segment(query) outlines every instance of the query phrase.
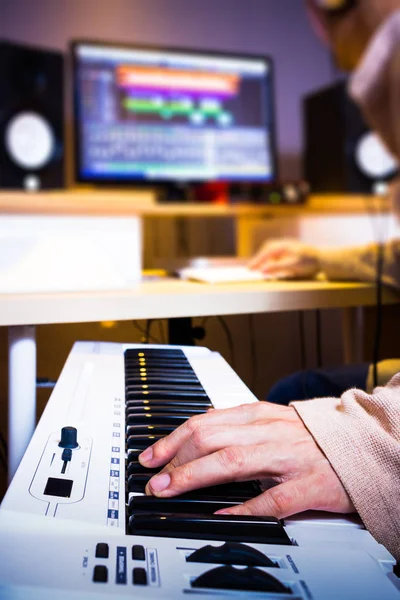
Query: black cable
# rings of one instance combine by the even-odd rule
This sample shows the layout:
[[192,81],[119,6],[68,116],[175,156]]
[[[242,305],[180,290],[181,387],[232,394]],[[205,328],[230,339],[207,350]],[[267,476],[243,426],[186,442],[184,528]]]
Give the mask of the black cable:
[[375,333],[373,355],[373,376],[374,388],[378,386],[378,365],[380,358],[380,350],[382,334],[382,304],[383,282],[382,280],[384,264],[384,244],[379,242],[377,250],[376,286],[376,316]]
[[0,432],[0,443],[3,449],[6,456],[8,455],[8,448],[7,443],[1,431]]
[[255,391],[258,374],[258,364],[256,348],[256,340],[254,322],[254,315],[249,314],[249,323],[250,345],[250,356],[252,367],[252,380],[251,389],[253,392]]
[[177,253],[178,257],[187,257],[190,255],[188,242],[187,229],[187,220],[183,217],[177,217],[176,220],[177,245]]
[[153,319],[148,319],[146,322],[146,327],[145,342],[143,343],[148,344],[150,339],[150,334],[153,321]]
[[164,329],[162,320],[160,319],[156,321],[158,321],[158,327],[159,331],[160,341],[162,344],[166,344],[166,337]]
[[321,321],[321,312],[318,308],[315,312],[316,324],[316,346],[317,362],[317,366],[319,369],[322,368],[323,363],[322,354],[322,344]]
[[0,462],[6,474],[8,473],[8,467],[7,460],[8,452],[8,448],[7,444],[3,435],[0,430],[0,445],[1,443],[0,452]]
[[201,327],[205,328],[206,324],[208,321],[210,317],[206,316],[208,317],[203,317],[201,321],[200,326]]
[[140,343],[147,343],[151,342],[157,344],[161,342],[155,338],[151,336],[147,337],[147,331],[140,326],[136,320],[133,320],[132,323],[135,328],[142,334],[143,338]]
[[308,398],[307,385],[307,373],[306,369],[307,365],[306,355],[305,324],[303,311],[299,311],[298,314],[299,336],[300,347],[301,369],[301,379],[303,396],[304,400]]
[[376,240],[377,246],[376,273],[375,281],[376,291],[376,303],[375,307],[376,311],[373,353],[373,384],[376,388],[379,380],[378,373],[378,365],[380,358],[380,351],[382,335],[383,309],[382,301],[383,285],[384,253],[384,239],[385,237],[383,229],[379,229],[375,222],[375,218],[383,216],[383,210],[375,209],[372,200],[368,198],[366,202],[367,211],[371,218],[372,226]]
[[225,321],[221,316],[216,316],[217,319],[221,325],[225,332],[229,347],[231,359],[231,364],[235,369],[235,359],[234,348],[233,339],[230,330]]
[[0,450],[0,461],[1,465],[6,473],[8,472],[8,467],[7,462],[2,452]]
[[303,311],[299,311],[298,314],[299,333],[300,349],[301,367],[302,371],[306,371],[306,350],[305,333],[305,329],[304,316]]

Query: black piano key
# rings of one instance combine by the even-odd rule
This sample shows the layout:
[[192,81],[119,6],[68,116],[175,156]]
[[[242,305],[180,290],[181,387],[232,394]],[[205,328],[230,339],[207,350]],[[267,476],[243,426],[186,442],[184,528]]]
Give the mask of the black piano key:
[[175,383],[170,380],[169,382],[160,384],[148,383],[143,383],[127,384],[125,388],[126,392],[147,390],[156,391],[158,390],[163,391],[193,392],[204,392],[204,388],[200,385],[184,384]]
[[146,390],[144,391],[128,391],[126,394],[126,400],[145,399],[155,399],[159,400],[168,399],[195,400],[208,400],[207,393],[198,391],[194,392],[182,392],[175,390],[160,390],[150,391]]
[[162,435],[166,436],[167,435],[176,429],[176,427],[172,425],[168,425],[157,423],[153,424],[140,424],[130,425],[127,429],[126,433],[127,437],[134,435],[154,435],[152,434]]
[[162,361],[158,359],[156,360],[146,360],[141,361],[139,360],[125,363],[124,367],[126,372],[138,370],[145,370],[149,369],[156,370],[160,370],[164,371],[167,370],[171,371],[180,370],[184,371],[186,373],[194,373],[193,369],[189,363],[187,362]]
[[[127,418],[133,414],[151,414],[156,415],[160,413],[166,413],[175,414],[185,416],[188,418],[191,416],[204,413],[205,409],[201,408],[181,407],[172,407],[166,406],[161,404],[160,406],[151,406],[153,407],[145,406],[137,406],[130,408],[126,409],[126,414]],[[135,424],[130,421],[129,424]]]
[[178,380],[183,379],[191,379],[194,381],[198,381],[197,377],[190,371],[174,371],[173,376],[171,375],[171,371],[166,370],[166,371],[158,369],[129,369],[125,371],[125,375],[127,378],[132,377],[160,377],[164,381]]
[[135,358],[157,357],[183,360],[187,360],[186,355],[182,351],[178,349],[175,351],[173,350],[169,351],[162,349],[150,349],[145,348],[141,349],[137,349],[131,352],[125,354],[125,360],[131,360]]
[[195,408],[207,410],[213,406],[211,402],[206,400],[185,401],[181,400],[170,399],[166,400],[165,399],[160,402],[155,400],[145,400],[140,399],[136,400],[130,400],[126,402],[126,408],[129,409],[134,408],[137,406],[143,407],[158,408],[162,407],[167,408],[167,407],[186,408]]
[[182,369],[190,371],[194,371],[193,370],[190,364],[187,360],[174,360],[162,359],[156,358],[158,359],[137,359],[131,360],[125,364],[128,369],[134,367],[144,368],[149,367],[159,367],[163,369],[168,369],[173,371],[175,369]]
[[154,469],[150,469],[146,467],[145,467],[138,462],[138,460],[130,460],[132,461],[128,462],[127,469],[127,475],[142,474],[150,474],[154,475],[160,471],[162,467],[161,467]]
[[149,446],[155,443],[156,441],[166,436],[163,435],[135,435],[127,437],[127,449],[138,449],[144,450]]
[[212,540],[229,541],[240,541],[254,543],[285,545],[291,545],[291,542],[280,522],[272,517],[257,517],[230,515],[224,515],[156,513],[137,513],[130,516],[129,521],[129,534],[136,535]]
[[186,356],[163,356],[159,354],[152,354],[154,355],[140,356],[131,356],[125,360],[125,364],[128,365],[145,362],[155,362],[172,363],[190,365],[190,364]]
[[[225,501],[233,502],[235,505],[244,503],[249,500],[248,494],[239,492],[235,493],[233,490],[229,496],[225,496],[218,494],[213,495],[209,493],[203,492],[197,494],[198,490],[184,494],[180,497],[187,499],[201,501],[207,500],[216,502]],[[208,488],[203,488],[206,490]]]
[[175,424],[176,427],[185,422],[189,417],[194,415],[189,415],[177,412],[176,413],[164,412],[155,413],[151,412],[146,412],[129,412],[126,418],[126,422],[128,426],[138,424],[145,424],[155,422],[162,424]]
[[128,476],[127,482],[127,488],[128,492],[143,493],[145,492],[145,488],[148,482],[154,474],[148,473],[136,473]]
[[[142,374],[139,372],[134,375],[127,375],[125,379],[125,385],[138,384],[146,383],[150,385],[157,384],[157,385],[171,382],[171,377],[154,374]],[[174,384],[181,386],[188,384],[190,385],[197,384],[201,386],[199,380],[195,377],[183,375],[176,375],[174,372],[174,376],[173,380]]]
[[171,373],[175,373],[183,375],[188,376],[194,375],[194,371],[190,365],[186,365],[182,363],[176,364],[175,365],[157,362],[136,362],[125,366],[125,372],[130,375],[135,374],[146,372],[163,372],[168,371],[171,375]]
[[185,357],[184,352],[180,349],[176,348],[158,348],[145,347],[141,348],[132,348],[125,350],[125,358],[128,359],[133,356],[137,356],[141,357],[146,355],[151,356],[159,355],[162,356],[174,356]]
[[134,374],[132,373],[126,373],[125,383],[127,384],[131,383],[132,384],[152,383],[156,384],[156,382],[151,380],[158,376],[161,380],[158,385],[166,384],[167,385],[185,385],[202,386],[198,378],[194,377],[190,374],[184,375],[179,373],[176,378],[174,373],[172,378],[170,372],[169,376],[163,375],[159,375],[138,370],[139,371]]
[[185,405],[183,406],[170,406],[166,404],[162,401],[150,406],[145,404],[141,405],[130,406],[126,408],[126,416],[133,414],[161,414],[168,413],[172,415],[175,414],[188,417],[193,416],[197,414],[202,414],[206,412],[211,407],[193,407]]
[[209,498],[226,500],[227,499],[235,501],[239,499],[243,501],[249,500],[261,494],[262,491],[259,485],[255,482],[245,482],[243,483],[234,483],[224,484],[197,489],[186,493],[185,496],[194,499],[200,499]]
[[155,412],[153,413],[162,412],[169,412],[172,414],[185,412],[189,414],[196,414],[205,412],[213,407],[201,401],[199,405],[197,401],[166,399],[153,399],[149,401],[146,401],[142,399],[136,399],[126,401],[125,413],[132,412]]
[[129,515],[135,513],[144,512],[157,513],[155,512],[167,513],[212,514],[218,510],[229,508],[239,503],[227,500],[210,500],[206,499],[202,500],[193,499],[181,496],[170,498],[159,498],[152,496],[134,496],[129,500],[128,511]]
[[128,465],[132,462],[138,462],[138,458],[142,451],[140,450],[129,449],[127,453],[127,457],[126,460]]

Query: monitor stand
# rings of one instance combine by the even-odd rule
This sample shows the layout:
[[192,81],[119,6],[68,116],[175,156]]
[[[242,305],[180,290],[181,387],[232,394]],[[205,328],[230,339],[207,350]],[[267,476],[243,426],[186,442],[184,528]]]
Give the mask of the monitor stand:
[[158,188],[157,200],[162,203],[183,203],[194,202],[196,201],[195,192],[195,187],[193,184],[185,182],[180,183],[178,182],[174,182],[170,183],[166,183]]
[[171,183],[167,183],[158,189],[157,199],[159,202],[182,203],[196,202],[215,203],[224,203],[228,202],[228,193],[229,185],[225,182],[203,182],[199,183],[189,182],[175,182]]

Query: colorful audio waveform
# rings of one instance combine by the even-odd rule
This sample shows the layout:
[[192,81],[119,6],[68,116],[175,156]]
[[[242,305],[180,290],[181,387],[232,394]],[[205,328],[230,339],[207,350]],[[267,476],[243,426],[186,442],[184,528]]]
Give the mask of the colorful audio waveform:
[[210,93],[223,96],[232,96],[237,94],[239,90],[239,78],[237,75],[221,73],[200,73],[195,71],[156,68],[146,67],[137,67],[122,66],[117,69],[117,82],[120,87],[129,88],[153,90],[164,90],[184,92],[185,91],[197,93]]
[[155,114],[164,119],[168,119],[177,116],[187,117],[190,121],[199,123],[203,122],[208,118],[214,118],[222,125],[231,124],[233,117],[223,106],[218,100],[203,100],[196,104],[193,100],[185,98],[179,99],[173,99],[163,98],[159,96],[151,97],[139,97],[131,96],[124,99],[122,103],[125,109],[136,114]]

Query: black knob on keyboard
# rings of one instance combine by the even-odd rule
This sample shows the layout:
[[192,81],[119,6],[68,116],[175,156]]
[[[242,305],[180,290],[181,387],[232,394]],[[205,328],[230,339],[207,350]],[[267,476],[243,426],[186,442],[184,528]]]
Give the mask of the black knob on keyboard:
[[254,566],[273,567],[280,567],[274,562],[261,552],[247,545],[236,542],[227,542],[221,546],[216,546],[208,545],[198,549],[186,558],[187,562],[206,563],[232,565]]
[[249,567],[245,569],[236,569],[231,566],[223,566],[211,570],[197,577],[192,583],[192,587],[201,588],[211,588],[250,591],[267,592],[278,594],[292,594],[292,591],[273,576],[259,569],[253,567]]
[[77,436],[77,429],[73,427],[63,427],[61,431],[61,439],[58,445],[62,448],[68,448],[73,449],[78,447]]

